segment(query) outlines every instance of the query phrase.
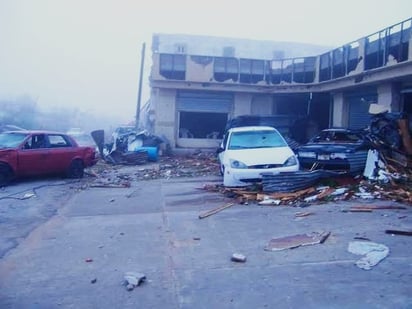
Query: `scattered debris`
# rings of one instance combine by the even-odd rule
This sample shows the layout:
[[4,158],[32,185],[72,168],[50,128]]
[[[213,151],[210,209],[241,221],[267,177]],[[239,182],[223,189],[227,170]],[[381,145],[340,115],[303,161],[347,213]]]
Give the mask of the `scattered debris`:
[[126,272],[124,276],[124,278],[123,285],[127,287],[126,288],[128,291],[132,291],[133,289],[141,284],[146,280],[146,276],[144,274],[137,272]]
[[361,236],[357,236],[353,238],[356,240],[359,240],[370,241],[370,239],[366,237]]
[[315,214],[312,212],[296,212],[295,215],[296,218],[305,217]]
[[387,229],[389,230],[385,230],[385,232],[386,234],[397,235],[412,236],[412,230],[408,229],[410,230],[401,230]]
[[372,242],[368,241],[351,241],[348,246],[348,252],[358,255],[362,255],[364,256],[355,263],[358,267],[365,270],[369,270],[376,265],[381,261],[388,256],[389,252],[389,248],[385,245]]
[[231,261],[235,262],[244,263],[245,263],[247,259],[245,255],[238,253],[234,253],[231,258]]
[[222,206],[211,210],[199,215],[199,219],[202,219],[208,217],[217,213],[225,209],[232,207],[232,206],[236,204],[233,203],[229,203]]
[[132,127],[128,126],[126,127],[118,127],[113,134],[111,143],[107,144],[104,144],[105,138],[105,132],[102,130],[98,130],[91,132],[91,134],[99,150],[101,157],[107,162],[113,164],[136,165],[146,164],[149,161],[157,161],[160,148],[163,150],[170,148],[168,141],[164,137],[156,136],[149,134],[146,130],[138,132]]
[[33,193],[26,193],[24,194],[22,199],[29,199],[33,197],[35,197],[37,196]]
[[259,205],[280,205],[282,201],[279,199],[273,199],[266,196],[262,201],[258,202]]
[[331,232],[326,232],[315,232],[308,234],[301,234],[271,239],[268,244],[263,250],[270,251],[281,251],[281,250],[297,248],[297,247],[324,243],[329,236]]

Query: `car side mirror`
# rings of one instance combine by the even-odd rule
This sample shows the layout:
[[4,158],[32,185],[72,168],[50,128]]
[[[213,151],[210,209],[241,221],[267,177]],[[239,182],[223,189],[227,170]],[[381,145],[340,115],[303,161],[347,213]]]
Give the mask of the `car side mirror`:
[[224,148],[220,146],[221,147],[217,148],[216,153],[218,154],[224,151]]

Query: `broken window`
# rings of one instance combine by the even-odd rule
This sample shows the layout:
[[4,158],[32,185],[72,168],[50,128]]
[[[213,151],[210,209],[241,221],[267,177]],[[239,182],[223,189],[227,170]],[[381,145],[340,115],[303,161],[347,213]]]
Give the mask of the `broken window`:
[[186,55],[164,54],[160,54],[160,74],[166,78],[170,79],[181,80],[185,80],[186,66]]
[[265,64],[263,60],[241,59],[240,60],[240,82],[243,83],[256,83],[260,81],[264,80]]
[[337,78],[341,77],[345,75],[345,51],[343,47],[333,50],[332,55],[332,60],[333,64],[332,71],[332,78]]
[[328,52],[320,56],[320,65],[319,80],[320,82],[330,80],[331,78],[331,57],[330,52]]
[[358,64],[360,60],[359,49],[359,42],[353,42],[350,44],[346,45],[347,57],[347,70],[346,74],[356,69]]
[[386,35],[385,31],[382,31],[367,37],[365,45],[365,70],[369,70],[383,66],[385,62],[385,55]]
[[223,134],[228,117],[228,113],[202,112],[190,112],[181,111],[179,114],[179,138],[190,138],[213,139],[221,139],[223,136]]
[[223,82],[231,79],[234,81],[238,81],[239,69],[239,64],[238,59],[234,58],[215,57],[214,60],[214,78],[216,81]]

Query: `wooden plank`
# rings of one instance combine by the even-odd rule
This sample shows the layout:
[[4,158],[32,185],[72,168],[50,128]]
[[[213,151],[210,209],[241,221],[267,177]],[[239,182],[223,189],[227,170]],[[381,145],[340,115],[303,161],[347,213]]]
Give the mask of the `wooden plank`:
[[202,219],[208,217],[217,213],[225,209],[232,207],[232,206],[236,204],[232,203],[229,203],[222,206],[206,212],[202,214],[199,215],[199,219]]

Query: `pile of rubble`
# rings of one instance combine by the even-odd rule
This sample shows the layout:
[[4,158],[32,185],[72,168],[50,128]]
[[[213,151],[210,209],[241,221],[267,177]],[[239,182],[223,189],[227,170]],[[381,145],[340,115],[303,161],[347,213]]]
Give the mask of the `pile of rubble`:
[[270,206],[285,205],[304,207],[314,203],[319,204],[334,201],[344,201],[360,199],[372,200],[373,199],[388,200],[412,205],[412,192],[401,186],[388,183],[379,183],[366,180],[360,177],[354,178],[348,176],[338,178],[322,179],[312,186],[292,192],[265,192],[261,184],[244,188],[227,188],[222,185],[210,184],[204,185],[201,189],[212,192],[218,192],[240,204],[256,203],[260,205],[266,205]]
[[95,177],[92,186],[118,187],[128,187],[132,181],[152,180],[161,178],[166,179],[184,177],[192,177],[215,176],[219,175],[219,164],[214,153],[200,152],[189,156],[159,157],[158,162],[149,162],[144,165],[134,166],[114,165],[101,160],[94,166],[87,170],[87,174]]

